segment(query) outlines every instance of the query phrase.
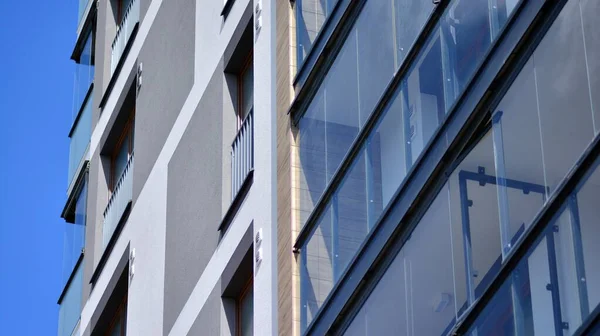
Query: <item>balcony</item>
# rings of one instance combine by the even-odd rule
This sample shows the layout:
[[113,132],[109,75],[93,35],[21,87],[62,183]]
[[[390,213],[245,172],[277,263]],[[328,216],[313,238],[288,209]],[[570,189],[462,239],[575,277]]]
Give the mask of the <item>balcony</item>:
[[132,172],[134,164],[134,156],[132,152],[122,174],[118,180],[110,197],[107,205],[104,211],[103,234],[103,248],[106,248],[124,213],[132,199],[132,182],[133,176]]
[[232,166],[231,170],[232,174],[231,188],[232,201],[235,199],[242,189],[251,172],[254,170],[254,157],[253,124],[253,111],[251,110],[244,120],[232,144],[231,159]]
[[125,11],[122,19],[117,29],[117,32],[112,44],[111,63],[111,76],[115,71],[117,66],[127,47],[129,40],[133,33],[134,29],[139,21],[140,12],[139,9],[139,0],[131,0]]

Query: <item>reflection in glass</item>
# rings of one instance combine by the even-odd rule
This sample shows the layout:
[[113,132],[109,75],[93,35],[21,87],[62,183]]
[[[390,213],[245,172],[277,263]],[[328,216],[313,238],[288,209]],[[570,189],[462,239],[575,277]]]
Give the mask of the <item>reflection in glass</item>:
[[[311,184],[301,191],[300,200],[300,211],[310,212],[337,170],[359,132],[372,113],[377,103],[396,70],[404,59],[406,53],[413,43],[433,8],[433,4],[426,4],[405,0],[368,1],[367,2],[322,84],[299,123],[300,169],[301,179]],[[312,136],[318,134],[316,138]]]
[[499,335],[544,335],[557,334],[572,335],[599,303],[599,284],[600,267],[590,260],[597,260],[600,252],[595,242],[600,238],[600,231],[596,225],[590,225],[590,219],[599,217],[597,206],[590,206],[600,195],[600,171],[595,164],[592,171],[566,201],[560,211],[545,227],[543,232],[491,301],[479,315],[471,330],[481,334],[492,334],[502,331]]
[[93,38],[93,33],[89,32],[82,50],[76,65],[74,86],[73,95],[73,104],[72,117],[74,121],[82,107],[94,78],[94,61]]
[[297,64],[301,65],[308,54],[317,36],[326,20],[330,15],[337,1],[338,0],[299,0],[295,2],[296,19],[297,29],[296,27],[297,52]]
[[[478,68],[514,6],[507,2],[497,6],[490,2],[458,0],[452,2],[400,84],[399,88],[353,162],[351,168],[327,205],[327,211],[319,220],[318,226],[302,250],[301,295],[301,326],[305,328],[348,265],[413,166]],[[375,85],[379,81],[386,83],[394,70],[386,41],[394,41],[396,53],[393,65],[398,66],[406,55],[405,45],[410,47],[425,21],[409,28],[410,21],[398,9],[422,10],[421,14],[413,17],[425,20],[431,8],[398,0],[392,3],[393,37],[384,31],[390,17],[386,12],[388,2],[368,2],[326,79],[299,125],[300,189],[300,214],[310,213],[341,163],[384,89]],[[446,239],[453,240],[453,262],[456,284],[452,296],[457,314],[461,313],[478,298],[502,265],[503,246],[510,248],[525,229],[524,222],[505,222],[506,216],[501,219],[499,206],[509,197],[513,202],[531,198],[540,204],[545,192],[529,194],[530,188],[514,188],[512,180],[510,191],[506,191],[505,180],[497,180],[499,172],[505,176],[507,170],[497,171],[494,150],[496,135],[488,134],[451,177],[448,187],[451,231]],[[366,41],[376,41],[381,47],[380,54],[371,54]],[[378,28],[379,36],[368,29],[370,25]],[[364,61],[377,56],[376,65]],[[324,249],[315,260],[314,249]]]

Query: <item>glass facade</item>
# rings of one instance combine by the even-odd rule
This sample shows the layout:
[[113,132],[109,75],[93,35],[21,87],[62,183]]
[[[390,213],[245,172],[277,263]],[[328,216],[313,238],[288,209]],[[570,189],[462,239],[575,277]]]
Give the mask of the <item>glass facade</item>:
[[71,183],[76,176],[75,175],[86,152],[91,137],[92,111],[92,100],[90,96],[85,105],[72,131],[70,138],[69,166],[68,175],[68,182]]
[[297,47],[297,64],[301,65],[312,47],[312,45],[326,20],[330,15],[334,7],[338,0],[297,0],[295,4],[296,20],[297,27],[296,31]]
[[92,0],[78,0],[78,20],[79,24],[81,24],[81,20],[84,19],[83,15],[88,5]]
[[[59,336],[70,336],[79,320],[80,313],[82,308],[83,262],[77,263],[83,251],[85,244],[86,210],[87,202],[87,184],[84,183],[75,204],[73,223],[66,223],[63,254],[63,282],[67,287],[60,303],[59,314]],[[67,282],[72,275],[73,277],[67,286]]]
[[[595,103],[600,96],[597,86],[600,68],[590,61],[600,46],[600,40],[590,30],[600,16],[600,3],[592,0],[569,0],[503,97],[491,112],[489,130],[455,168],[345,332],[349,335],[378,335],[399,333],[409,335],[446,335],[466,311],[485,291],[498,274],[508,254],[522,238],[536,216],[598,133]],[[528,335],[573,334],[600,302],[600,268],[593,261],[600,256],[596,242],[600,237],[597,221],[600,215],[593,204],[600,196],[600,174],[596,165],[570,196],[554,219],[544,224],[544,231],[480,315],[468,335]],[[387,122],[389,110],[378,129]],[[367,141],[365,152],[372,145]]]
[[87,204],[87,185],[84,184],[76,201],[74,212],[74,218],[73,223],[65,223],[65,230],[63,242],[63,265],[62,280],[65,284],[71,274],[80,256],[85,245],[86,208]]
[[71,134],[68,179],[70,184],[77,173],[78,168],[85,153],[91,137],[92,112],[93,104],[92,85],[94,77],[94,61],[93,38],[93,32],[89,31],[87,38],[76,65],[75,77],[73,95],[73,128]]
[[82,307],[82,297],[83,275],[83,263],[77,266],[77,268],[73,278],[60,303],[59,312],[58,332],[58,336],[72,336],[73,332],[79,321]]
[[[327,211],[321,216],[301,250],[301,324],[303,328],[308,325],[355,254],[404,180],[407,174],[468,84],[515,7],[517,1],[495,4],[472,0],[455,0],[450,3],[414,62],[402,80],[396,92],[352,163],[352,167],[327,201]],[[312,103],[299,123],[299,188],[300,217],[308,218],[365,122],[372,112],[385,87],[400,64],[432,11],[431,4],[411,1],[389,2],[367,2],[359,19]],[[391,41],[389,71],[366,71],[370,76],[362,76],[361,63],[353,58],[363,50],[386,50],[386,41]],[[368,39],[372,46],[356,47],[361,27],[369,27],[375,33]],[[385,66],[385,56],[367,55],[363,63],[378,69]],[[386,17],[390,17],[390,27],[397,22],[411,23],[411,28],[393,29],[387,40],[385,32]],[[392,15],[384,15],[389,12],[402,14],[402,18]],[[493,163],[487,171],[494,173]],[[391,9],[410,9],[397,12]]]
[[76,65],[73,95],[73,106],[72,119],[75,120],[87,96],[94,78],[94,61],[93,38],[93,33],[90,31],[85,39],[85,43],[79,57],[79,60]]
[[325,79],[298,125],[299,165],[298,170],[301,178],[299,210],[304,213],[310,213],[338,168],[353,142],[369,117],[388,83],[401,64],[433,9],[433,4],[406,0],[368,1],[367,2]]

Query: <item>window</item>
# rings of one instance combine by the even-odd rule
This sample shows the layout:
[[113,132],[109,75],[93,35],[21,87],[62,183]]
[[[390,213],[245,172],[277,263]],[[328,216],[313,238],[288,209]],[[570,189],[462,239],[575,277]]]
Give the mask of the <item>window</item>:
[[318,1],[314,0],[298,0],[295,7],[297,26],[296,32],[297,44],[297,59],[298,65],[301,65],[306,57],[312,46],[324,23],[330,15],[337,1],[338,0],[322,0]]
[[126,336],[126,327],[127,305],[127,301],[126,296],[123,301],[119,306],[113,318],[106,334],[106,336]]
[[253,336],[253,282],[251,277],[244,289],[241,293],[236,303],[236,336]]
[[125,128],[115,147],[111,160],[111,179],[110,190],[114,191],[118,184],[119,180],[125,171],[128,163],[133,156],[134,140],[134,119],[132,116],[129,121],[126,123]]
[[251,52],[247,58],[238,76],[238,90],[239,94],[237,114],[238,116],[238,127],[240,127],[253,108],[253,57]]

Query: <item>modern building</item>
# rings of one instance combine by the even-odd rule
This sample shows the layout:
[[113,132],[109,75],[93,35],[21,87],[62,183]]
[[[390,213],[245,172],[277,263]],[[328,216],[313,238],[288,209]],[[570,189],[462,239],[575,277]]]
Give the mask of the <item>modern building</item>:
[[80,0],[77,37],[72,56],[76,66],[67,197],[62,215],[65,219],[64,289],[60,295],[59,335],[84,335],[583,335],[600,334],[600,191],[600,0]]

